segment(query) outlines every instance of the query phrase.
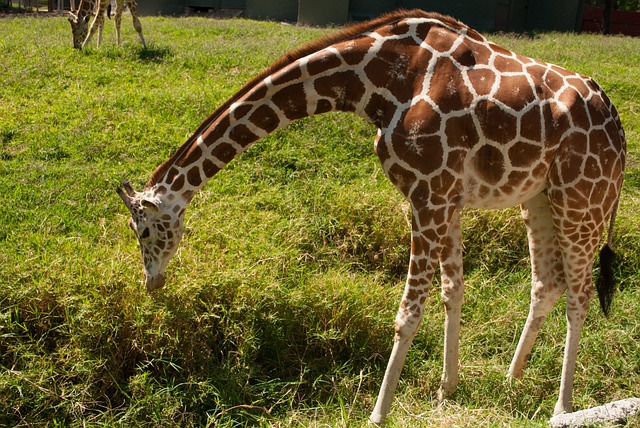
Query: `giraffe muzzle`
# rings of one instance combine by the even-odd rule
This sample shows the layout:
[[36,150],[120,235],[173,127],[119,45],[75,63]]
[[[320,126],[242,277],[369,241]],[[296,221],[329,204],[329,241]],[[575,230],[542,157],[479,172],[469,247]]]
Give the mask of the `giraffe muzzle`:
[[155,276],[151,276],[147,275],[145,277],[145,285],[147,292],[151,292],[157,290],[161,288],[165,285],[165,274],[159,274]]

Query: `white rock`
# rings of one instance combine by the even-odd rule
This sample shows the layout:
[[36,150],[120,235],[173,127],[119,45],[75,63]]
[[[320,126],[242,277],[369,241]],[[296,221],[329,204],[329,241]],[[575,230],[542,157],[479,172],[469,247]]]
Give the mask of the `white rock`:
[[640,398],[629,398],[609,403],[604,405],[570,413],[566,413],[554,416],[550,420],[550,425],[554,428],[576,428],[595,425],[593,424],[609,424],[613,423],[624,424],[629,417],[640,414]]

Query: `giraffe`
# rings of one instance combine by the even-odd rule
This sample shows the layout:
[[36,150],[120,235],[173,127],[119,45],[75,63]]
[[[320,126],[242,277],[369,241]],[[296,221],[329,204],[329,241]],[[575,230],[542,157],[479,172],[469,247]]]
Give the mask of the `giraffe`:
[[500,209],[520,204],[530,247],[532,282],[530,309],[508,375],[521,377],[540,327],[558,298],[566,292],[567,333],[560,390],[554,413],[572,412],[572,390],[580,332],[593,294],[592,267],[597,247],[609,220],[607,240],[600,253],[601,277],[596,286],[605,314],[613,292],[611,273],[613,226],[623,179],[626,150],[624,131],[612,102],[591,78],[514,53],[491,42],[479,33],[451,17],[419,10],[402,10],[345,29],[285,55],[253,79],[208,117],[173,155],[155,169],[142,192],[136,192],[126,180],[116,190],[130,212],[129,224],[140,243],[147,291],[164,287],[166,266],[175,253],[183,233],[184,213],[193,196],[221,169],[260,138],[298,119],[331,111],[354,112],[377,126],[374,149],[388,178],[410,203],[412,214],[410,259],[407,279],[395,320],[393,347],[370,421],[378,425],[386,419],[408,350],[422,318],[426,296],[439,263],[442,297],[445,308],[443,375],[437,397],[446,400],[457,386],[460,318],[464,290],[460,214],[461,208]]
[[[77,9],[75,7],[75,1],[72,2],[71,9],[68,13],[68,20],[71,26],[73,39],[73,44],[75,49],[82,49],[82,43],[85,39],[88,32],[89,19],[96,8],[93,0],[81,0]],[[109,17],[111,15],[107,12]]]
[[[99,48],[102,37],[102,31],[104,27],[104,16],[106,10],[106,14],[110,19],[111,13],[111,0],[81,0],[78,9],[74,12],[69,12],[68,19],[72,27],[72,31],[74,48],[79,49],[85,48],[95,33],[98,32],[97,45]],[[135,0],[126,0],[126,3],[132,16],[133,21],[133,25],[140,38],[142,44],[146,49],[146,44],[142,32],[142,27],[137,14],[137,5]],[[120,46],[121,40],[120,33],[122,14],[125,0],[120,0],[116,0],[115,24],[116,28],[117,45]],[[89,27],[89,21],[90,17],[95,11],[95,18]]]

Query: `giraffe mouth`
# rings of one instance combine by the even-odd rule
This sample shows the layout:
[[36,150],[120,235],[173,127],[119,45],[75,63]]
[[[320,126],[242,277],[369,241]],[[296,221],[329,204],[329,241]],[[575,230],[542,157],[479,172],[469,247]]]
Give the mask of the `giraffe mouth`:
[[151,292],[157,290],[161,288],[165,285],[165,274],[159,274],[153,277],[148,275],[145,276],[145,285],[147,292]]

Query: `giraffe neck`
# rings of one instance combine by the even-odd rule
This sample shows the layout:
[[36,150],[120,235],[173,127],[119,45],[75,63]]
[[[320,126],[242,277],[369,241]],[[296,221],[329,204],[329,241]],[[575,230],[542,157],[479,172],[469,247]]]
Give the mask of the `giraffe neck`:
[[347,111],[352,112],[376,122],[376,108],[371,103],[368,89],[356,72],[348,63],[355,56],[362,56],[367,52],[360,49],[351,49],[348,55],[332,46],[295,61],[260,80],[246,90],[245,94],[208,118],[174,156],[158,168],[147,186],[156,196],[169,195],[173,201],[178,195],[188,204],[194,194],[233,159],[258,140],[298,119],[332,111]]
[[80,17],[89,16],[97,12],[97,1],[91,0],[80,0],[76,15]]
[[[191,138],[169,159],[158,167],[147,184],[146,189],[150,196],[183,201],[185,207],[196,192],[230,161],[256,141],[298,119],[332,111],[345,111],[352,112],[375,124],[380,130],[398,128],[398,133],[413,132],[422,126],[421,117],[414,117],[406,112],[415,100],[415,94],[429,89],[429,76],[440,57],[455,57],[466,64],[474,59],[464,57],[466,50],[459,51],[463,40],[469,39],[476,43],[485,43],[486,39],[452,18],[420,11],[411,11],[409,19],[406,12],[397,12],[341,32],[334,38],[322,40],[285,55],[268,69],[251,81],[200,125]],[[428,34],[440,41],[439,49],[424,49],[422,45]],[[376,149],[379,156],[388,158],[385,151]],[[423,102],[425,112],[431,106]],[[430,31],[434,26],[437,30],[432,36]]]

